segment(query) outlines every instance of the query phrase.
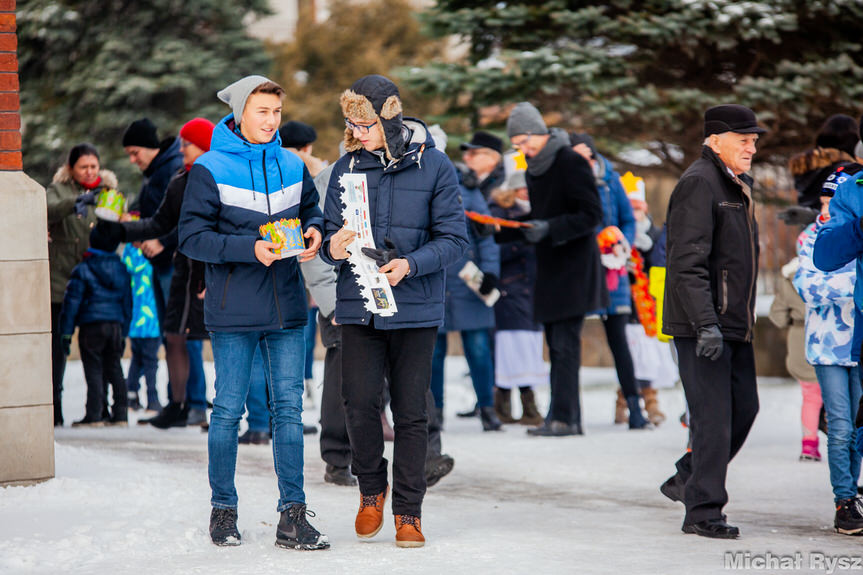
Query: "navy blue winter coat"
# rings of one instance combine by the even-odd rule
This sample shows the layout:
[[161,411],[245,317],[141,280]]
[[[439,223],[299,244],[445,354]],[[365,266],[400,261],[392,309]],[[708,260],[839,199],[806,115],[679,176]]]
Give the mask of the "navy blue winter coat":
[[[608,160],[597,153],[597,161],[603,165],[601,183],[597,181],[597,188],[602,205],[603,213],[602,225],[597,228],[597,232],[609,226],[615,226],[619,228],[631,246],[635,241],[636,224],[630,201],[620,181],[620,176],[613,168]],[[627,273],[620,276],[618,288],[610,292],[610,305],[606,308],[593,312],[601,315],[628,314],[632,312],[630,283]]]
[[131,278],[124,263],[116,253],[90,248],[85,252],[83,261],[73,269],[65,293],[61,318],[61,329],[63,335],[73,335],[76,326],[94,323],[109,322],[121,323],[124,337],[128,334],[132,313],[132,297]]
[[[467,285],[457,274],[471,260],[482,272],[500,276],[500,251],[492,236],[480,236],[465,216],[469,240],[468,249],[458,261],[448,267],[446,271],[445,318],[443,331],[458,331],[494,328],[495,322],[494,308],[486,305]],[[464,209],[490,215],[489,208],[481,191],[477,188],[471,189],[460,186],[460,191],[463,199]]]
[[385,167],[379,155],[363,150],[347,153],[335,163],[328,187],[325,209],[326,237],[319,256],[338,269],[336,319],[337,323],[371,325],[373,315],[366,309],[353,273],[345,260],[332,260],[329,253],[329,239],[343,226],[340,175],[351,172],[367,174],[370,216],[375,246],[384,247],[386,237],[395,243],[401,256],[409,260],[410,272],[393,290],[399,312],[390,317],[376,316],[373,321],[374,328],[385,329],[440,327],[444,319],[444,284],[446,267],[459,259],[467,248],[468,243],[464,212],[455,169],[448,157],[434,147],[434,143],[422,121],[405,118],[405,124],[412,133],[404,153],[397,161]]
[[[499,244],[501,269],[499,287],[502,295],[494,307],[496,327],[497,331],[514,330],[540,331],[542,326],[534,320],[534,288],[536,280],[536,258],[535,247],[522,241],[507,241]],[[493,216],[513,220],[524,220],[528,212],[516,205],[506,208],[495,203],[490,205],[490,211]]]
[[259,225],[285,218],[300,218],[304,232],[313,226],[322,231],[322,216],[318,203],[318,195],[311,176],[298,156],[282,148],[279,133],[268,144],[251,144],[235,132],[232,113],[221,120],[214,130],[210,151],[199,157],[191,169],[181,209],[179,225],[180,251],[192,259],[206,262],[205,324],[209,331],[261,331],[303,326],[307,321],[306,297],[296,257],[278,260],[268,267],[259,262],[254,253],[254,243],[260,239]]
[[[141,218],[149,218],[155,214],[163,199],[169,183],[172,178],[183,166],[183,158],[180,151],[179,138],[168,138],[161,143],[159,154],[155,157],[143,174],[144,178],[139,194],[131,207],[140,212]],[[158,238],[164,247],[163,251],[153,258],[149,258],[153,266],[160,269],[168,269],[172,264],[173,254],[177,247],[178,241],[176,229]]]

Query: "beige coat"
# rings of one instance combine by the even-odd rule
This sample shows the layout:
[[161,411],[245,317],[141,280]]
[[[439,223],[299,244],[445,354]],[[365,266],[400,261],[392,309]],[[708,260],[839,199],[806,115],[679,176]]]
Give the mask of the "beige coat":
[[780,329],[788,326],[786,366],[790,374],[799,381],[813,382],[817,381],[814,369],[806,360],[805,335],[805,321],[806,311],[804,302],[792,284],[792,280],[798,268],[797,260],[795,259],[782,267],[783,278],[779,285],[769,312],[769,318]]

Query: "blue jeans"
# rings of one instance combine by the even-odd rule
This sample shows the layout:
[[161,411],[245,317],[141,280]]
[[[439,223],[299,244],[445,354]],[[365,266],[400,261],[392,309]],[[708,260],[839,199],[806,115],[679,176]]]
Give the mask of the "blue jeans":
[[259,432],[271,433],[270,415],[267,396],[267,374],[264,368],[262,353],[259,346],[255,351],[252,368],[249,393],[246,402],[248,430]]
[[[489,407],[493,405],[494,369],[491,352],[490,335],[488,329],[460,331],[465,356],[468,363],[472,381],[477,398],[477,404],[481,407]],[[444,402],[444,362],[447,351],[447,332],[439,331],[433,355],[431,387],[437,409],[442,409]]]
[[308,314],[307,323],[304,330],[305,344],[305,366],[304,379],[313,379],[313,373],[314,351],[316,342],[317,320],[317,316],[318,308],[310,306],[308,309]]
[[816,365],[815,370],[821,390],[828,426],[828,458],[831,482],[835,501],[857,497],[857,483],[861,468],[861,455],[856,451],[855,419],[858,405],[861,395],[861,390],[858,367]]
[[298,327],[283,330],[240,332],[211,332],[216,375],[214,405],[211,417],[208,438],[209,464],[209,479],[212,492],[211,505],[217,508],[237,508],[238,499],[234,481],[238,443],[238,429],[249,391],[253,360],[256,348],[260,346],[270,399],[269,407],[273,418],[273,455],[280,496],[277,509],[280,513],[294,503],[306,503],[303,488],[303,438],[302,415],[304,347],[303,328]]
[[202,340],[186,340],[186,346],[189,357],[189,375],[186,386],[186,399],[190,408],[195,409],[206,410],[207,406],[206,399],[206,382],[202,356]]

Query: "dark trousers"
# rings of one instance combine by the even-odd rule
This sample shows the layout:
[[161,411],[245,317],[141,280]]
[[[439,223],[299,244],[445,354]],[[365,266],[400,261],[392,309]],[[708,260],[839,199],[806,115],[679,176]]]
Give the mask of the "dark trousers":
[[144,377],[147,390],[147,404],[148,408],[158,407],[159,402],[157,388],[158,354],[158,350],[162,343],[161,338],[157,337],[140,338],[130,337],[132,354],[127,379],[127,391],[137,394],[140,388],[140,377]]
[[549,348],[550,362],[551,403],[549,413],[550,420],[562,422],[573,425],[581,423],[579,373],[581,357],[581,332],[584,320],[583,316],[544,324],[546,340]]
[[674,342],[678,353],[680,373],[690,413],[690,425],[692,449],[677,462],[678,473],[685,484],[684,498],[686,507],[685,525],[722,517],[722,510],[728,499],[725,484],[728,464],[741,448],[755,419],[759,406],[752,343],[725,341],[723,355],[716,361],[696,356],[696,339],[675,337]]
[[111,419],[124,422],[127,417],[127,389],[120,361],[125,345],[120,323],[100,322],[80,326],[78,338],[80,353],[87,385],[86,418],[92,421],[102,420],[105,397],[105,385],[111,384],[114,404]]
[[63,424],[62,403],[62,399],[63,381],[66,363],[66,357],[63,351],[62,340],[62,335],[60,325],[60,317],[62,309],[62,303],[51,303],[51,332],[52,354],[52,376],[53,390],[54,424]]
[[611,314],[602,318],[608,344],[613,356],[616,370],[622,392],[625,397],[638,396],[638,387],[636,382],[633,362],[626,336],[626,326],[629,320],[629,314]]
[[352,471],[357,476],[361,493],[367,495],[381,493],[387,486],[387,460],[383,457],[384,443],[380,416],[384,376],[388,378],[395,433],[393,470],[392,509],[394,514],[421,516],[422,501],[426,490],[425,467],[428,437],[427,393],[430,383],[432,358],[437,332],[435,327],[392,330],[381,330],[361,325],[342,325],[342,391],[352,452]]
[[319,314],[318,323],[320,327],[321,340],[326,350],[321,401],[320,423],[321,427],[320,442],[321,456],[324,462],[335,467],[348,467],[351,463],[351,447],[347,429],[344,404],[342,399],[341,350],[341,326],[332,326],[331,319]]

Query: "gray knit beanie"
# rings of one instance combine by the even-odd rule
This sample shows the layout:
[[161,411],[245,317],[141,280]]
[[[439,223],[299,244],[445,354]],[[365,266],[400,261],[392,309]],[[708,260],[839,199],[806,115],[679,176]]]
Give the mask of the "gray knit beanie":
[[271,81],[267,78],[259,75],[250,75],[235,82],[218,92],[217,96],[220,100],[229,105],[232,109],[236,125],[240,124],[247,99],[254,89],[261,85]]
[[549,133],[546,125],[538,109],[528,102],[520,102],[513,108],[507,121],[507,134],[509,138],[518,135],[544,135]]

